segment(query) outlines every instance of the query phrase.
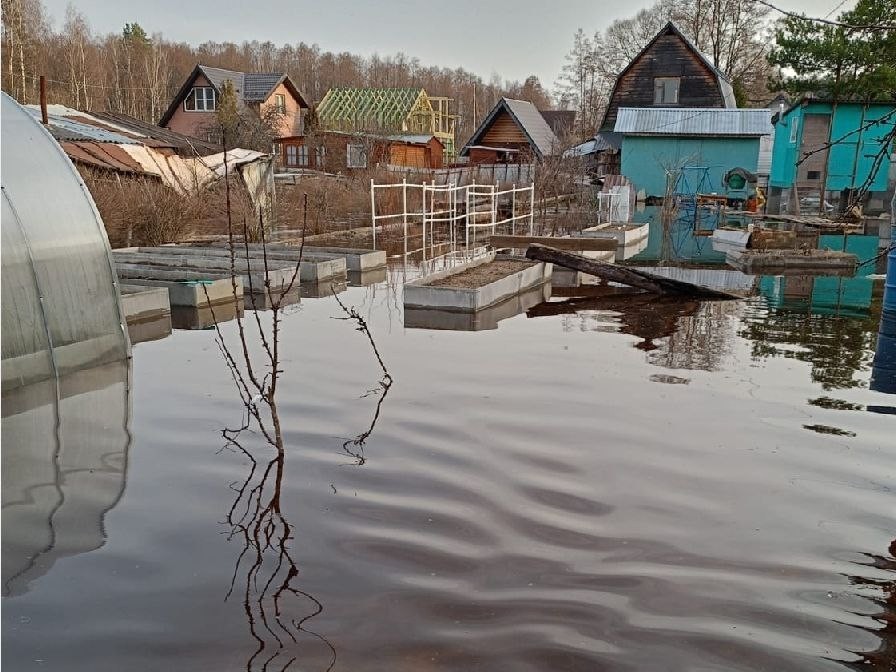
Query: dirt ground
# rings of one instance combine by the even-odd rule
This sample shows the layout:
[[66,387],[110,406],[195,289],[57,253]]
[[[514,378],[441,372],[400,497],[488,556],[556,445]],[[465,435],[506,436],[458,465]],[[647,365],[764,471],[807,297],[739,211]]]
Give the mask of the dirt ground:
[[533,265],[532,262],[523,261],[497,260],[471,268],[445,278],[435,280],[429,283],[430,286],[462,288],[478,288],[505,277]]

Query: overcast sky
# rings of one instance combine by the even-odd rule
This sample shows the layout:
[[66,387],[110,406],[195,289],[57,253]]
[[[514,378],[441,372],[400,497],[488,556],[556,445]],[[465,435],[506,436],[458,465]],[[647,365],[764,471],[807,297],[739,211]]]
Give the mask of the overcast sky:
[[[551,88],[569,50],[574,32],[581,26],[588,34],[606,28],[614,19],[625,18],[654,3],[650,0],[456,0],[450,3],[428,0],[267,0],[263,2],[206,0],[75,0],[71,4],[85,15],[95,33],[119,32],[126,22],[137,22],[149,33],[161,32],[167,39],[198,44],[207,40],[240,42],[256,39],[276,43],[317,43],[324,51],[347,51],[362,55],[403,53],[419,59],[422,64],[465,68],[487,79],[496,72],[506,79],[521,79],[535,73],[547,88]],[[777,4],[786,9],[823,16],[842,3],[838,0],[781,0]],[[69,0],[43,0],[57,28],[62,24]],[[846,0],[840,9],[854,5],[856,0]]]

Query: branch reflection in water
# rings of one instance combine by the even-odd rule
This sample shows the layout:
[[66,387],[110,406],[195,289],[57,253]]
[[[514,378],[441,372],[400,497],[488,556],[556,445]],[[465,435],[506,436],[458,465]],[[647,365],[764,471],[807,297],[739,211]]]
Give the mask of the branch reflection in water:
[[[315,659],[323,653],[327,661],[325,669],[329,672],[336,664],[336,650],[327,637],[307,627],[309,621],[323,612],[323,605],[316,597],[294,585],[300,570],[290,547],[295,538],[294,528],[289,522],[281,504],[286,453],[276,395],[281,369],[280,337],[285,302],[298,284],[304,252],[304,234],[289,280],[273,286],[267,255],[266,224],[261,211],[257,229],[250,231],[246,218],[235,235],[225,151],[225,190],[231,284],[234,306],[243,302],[237,279],[244,262],[249,271],[250,242],[260,235],[263,287],[253,286],[253,273],[246,274],[248,296],[262,296],[271,322],[263,321],[261,310],[251,310],[251,319],[238,311],[235,318],[237,342],[231,347],[223,333],[210,301],[217,345],[228,368],[247,415],[239,429],[222,429],[226,449],[242,454],[251,466],[245,480],[230,485],[237,494],[225,518],[228,540],[237,539],[243,542],[225,599],[241,594],[250,632],[257,646],[246,662],[246,670],[288,670],[298,659],[302,635],[310,636],[326,648],[307,652],[307,657]],[[383,401],[393,383],[364,319],[354,308],[347,308],[333,293],[339,306],[367,337],[383,373],[377,391],[382,390],[371,426],[343,447],[362,464],[364,443],[374,428]],[[306,194],[302,214],[302,233],[307,229],[308,201]],[[260,343],[262,353],[259,361],[253,361],[252,349]]]
[[358,466],[365,464],[364,446],[367,440],[372,433],[380,416],[382,405],[391,387],[393,380],[379,352],[367,323],[354,306],[348,308],[334,293],[334,298],[346,316],[338,319],[353,320],[357,325],[356,329],[364,333],[368,340],[383,374],[378,383],[378,387],[369,390],[363,397],[378,395],[378,399],[371,422],[368,428],[353,439],[346,440],[343,444],[344,452],[355,459]]
[[[258,459],[242,440],[243,433],[258,436],[247,425],[237,430],[222,430],[226,441],[225,448],[239,452],[247,458],[251,466],[245,481],[231,486],[237,494],[224,522],[229,526],[228,540],[237,539],[243,541],[243,549],[237,558],[230,586],[224,599],[229,599],[235,594],[241,595],[251,635],[258,645],[246,663],[246,670],[288,670],[297,660],[301,634],[315,638],[326,647],[328,654],[327,672],[332,669],[336,661],[336,652],[331,642],[323,635],[307,627],[306,623],[323,612],[323,606],[318,599],[293,584],[300,571],[291,551],[291,543],[295,538],[294,529],[283,513],[281,498],[285,461],[283,444],[273,445],[273,456],[269,459]],[[269,655],[264,655],[268,649],[274,649]]]

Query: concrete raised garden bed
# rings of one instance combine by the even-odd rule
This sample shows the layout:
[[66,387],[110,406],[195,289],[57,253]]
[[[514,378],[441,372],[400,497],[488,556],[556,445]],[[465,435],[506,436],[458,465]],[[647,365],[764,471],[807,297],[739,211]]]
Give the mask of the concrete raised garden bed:
[[551,286],[546,284],[525,291],[506,300],[482,310],[474,312],[461,312],[453,310],[407,307],[404,312],[404,327],[409,328],[461,331],[476,331],[497,329],[500,321],[523,313],[531,308],[548,300],[551,294]]
[[[404,306],[415,308],[428,308],[464,312],[475,312],[502,302],[527,290],[550,282],[552,265],[539,262],[532,262],[523,258],[490,253],[483,258],[462,264],[449,270],[438,272],[405,285],[404,292]],[[478,276],[485,276],[484,284],[477,286],[468,286]],[[488,268],[493,268],[498,273],[489,273]]]
[[632,244],[647,237],[649,233],[649,224],[645,223],[640,224],[632,223],[630,224],[605,224],[587,228],[581,231],[581,237],[604,238],[614,239],[618,245],[624,246]]

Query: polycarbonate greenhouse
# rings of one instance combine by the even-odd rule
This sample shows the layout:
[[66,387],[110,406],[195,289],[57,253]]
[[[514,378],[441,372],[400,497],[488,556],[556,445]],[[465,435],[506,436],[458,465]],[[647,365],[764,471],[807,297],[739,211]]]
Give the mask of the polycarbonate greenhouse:
[[55,378],[80,369],[127,358],[131,351],[107,235],[93,200],[76,170],[51,135],[8,95],[2,94],[2,231],[2,387],[4,392],[38,381]]

